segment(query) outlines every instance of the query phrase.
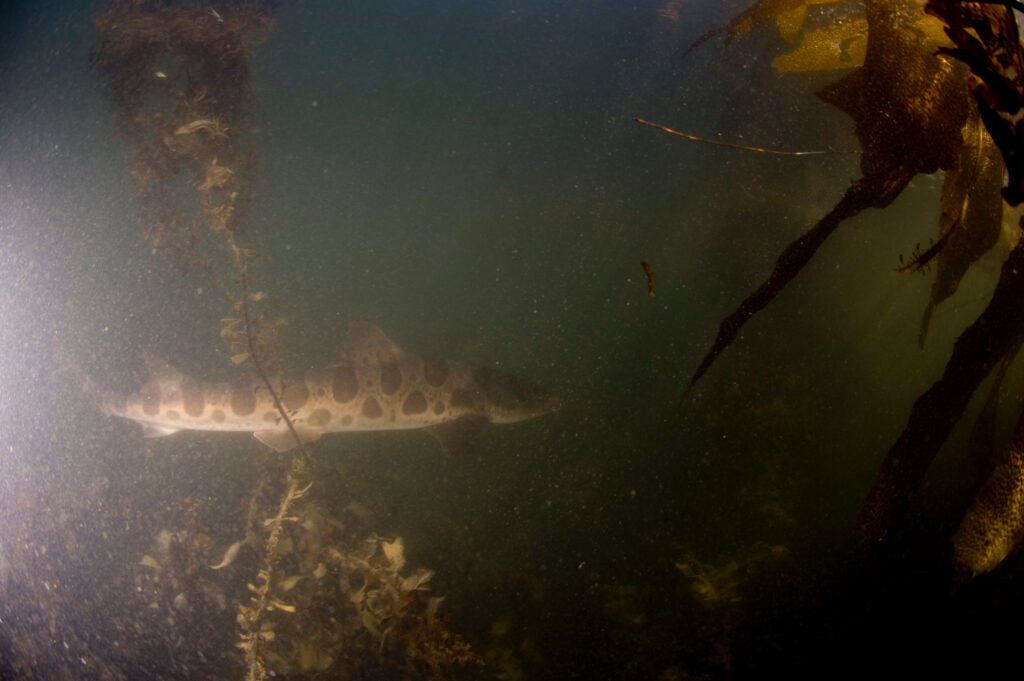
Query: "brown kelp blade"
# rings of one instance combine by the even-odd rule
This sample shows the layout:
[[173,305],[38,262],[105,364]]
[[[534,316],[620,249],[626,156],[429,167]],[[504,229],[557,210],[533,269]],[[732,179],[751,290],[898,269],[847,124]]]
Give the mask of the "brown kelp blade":
[[1015,348],[1002,360],[994,371],[985,399],[973,425],[966,444],[967,458],[970,465],[968,476],[973,477],[975,483],[990,478],[995,467],[999,462],[1001,453],[998,445],[999,419],[1006,375],[1019,349]]
[[810,230],[791,243],[779,257],[769,278],[721,323],[717,338],[689,382],[688,392],[737,336],[744,323],[773,300],[812,258],[815,252],[842,221],[869,207],[884,208],[896,198],[915,174],[957,167],[962,143],[962,128],[967,118],[968,102],[962,68],[947,60],[934,57],[934,48],[919,29],[920,11],[914,3],[900,0],[868,0],[865,5],[869,34],[864,65],[821,91],[821,97],[850,115],[856,123],[856,133],[863,150],[861,161],[862,178],[853,184],[836,206]]
[[781,73],[815,72],[852,69],[863,65],[866,51],[868,26],[865,19],[857,17],[837,21],[825,27],[804,31],[799,44],[796,48],[775,58],[772,63],[774,69]]
[[794,39],[802,30],[806,17],[808,7],[812,5],[825,5],[841,3],[848,0],[758,0],[749,8],[731,20],[707,31],[680,54],[680,59],[684,58],[703,44],[723,34],[727,45],[739,36],[768,23],[775,23],[781,36],[788,41]]
[[1002,268],[1001,275],[992,298],[984,312],[964,332],[957,340],[942,377],[914,403],[907,425],[888,453],[858,516],[857,530],[865,547],[871,548],[880,544],[906,515],[912,494],[919,486],[927,470],[950,433],[961,417],[976,389],[998,363],[1018,346],[1024,336],[1024,317],[1020,310],[1020,301],[1024,299],[1024,242],[1020,242],[1011,252]]
[[843,221],[869,207],[880,207],[888,204],[906,185],[914,174],[911,170],[896,168],[891,175],[883,178],[862,178],[852,184],[834,208],[813,227],[788,245],[779,256],[769,277],[728,316],[721,322],[717,336],[712,347],[704,356],[689,382],[687,391],[691,390],[723,351],[734,341],[744,324],[773,300],[789,282],[793,280],[812,258],[818,249]]
[[[985,130],[978,116],[973,115],[965,128],[964,142],[958,167],[946,173],[942,188],[939,239],[942,245],[936,259],[936,276],[920,327],[919,344],[923,347],[934,309],[958,290],[961,280],[968,270],[998,242],[1002,229],[1003,202],[1000,192],[1002,185],[1003,165],[1000,153]],[[917,269],[920,263],[912,262],[909,269]]]
[[[857,527],[862,543],[869,548],[879,546],[903,518],[909,508],[910,498],[980,384],[998,363],[1016,353],[1024,337],[1024,319],[1019,302],[1024,298],[1024,243],[1018,241],[1003,264],[999,281],[986,310],[959,336],[941,379],[915,401],[908,423],[887,455],[858,516]],[[946,32],[958,47],[940,50],[967,63],[975,77],[970,82],[983,123],[1003,155],[1009,175],[1009,183],[1002,195],[1012,206],[1024,201],[1024,139],[1018,116],[1024,97],[1024,62],[1015,17],[1009,9],[989,4],[957,2],[953,0],[930,0],[925,10],[946,22]]]
[[1024,202],[1024,155],[1021,142],[1019,112],[1024,104],[1024,53],[1021,49],[1019,32],[1015,14],[1008,7],[1019,7],[1020,3],[967,3],[956,0],[929,0],[925,10],[945,22],[947,35],[956,44],[956,48],[940,48],[941,53],[957,59],[968,65],[976,78],[971,83],[971,90],[977,102],[978,110],[988,132],[1001,152],[1009,178],[1003,193],[1004,198],[1012,207]]
[[1016,424],[1012,440],[1002,460],[995,467],[962,521],[953,538],[953,561],[957,576],[961,579],[968,579],[996,568],[1024,538],[1024,413]]

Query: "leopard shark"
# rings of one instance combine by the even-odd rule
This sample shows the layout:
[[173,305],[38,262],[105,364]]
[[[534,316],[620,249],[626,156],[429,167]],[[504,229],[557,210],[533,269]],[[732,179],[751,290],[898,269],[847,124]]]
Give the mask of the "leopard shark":
[[154,355],[143,354],[148,376],[139,390],[130,394],[104,392],[100,401],[103,412],[141,424],[145,437],[163,437],[182,431],[251,432],[263,444],[283,453],[302,444],[314,443],[326,433],[410,429],[424,429],[434,435],[448,452],[458,454],[471,450],[487,425],[512,423],[544,415],[559,408],[561,399],[532,381],[503,372],[450,360],[424,358],[405,351],[369,321],[351,323],[343,350],[337,361],[327,367],[271,377],[269,381],[294,428],[288,426],[265,383],[257,377],[233,382],[203,382],[190,377]]

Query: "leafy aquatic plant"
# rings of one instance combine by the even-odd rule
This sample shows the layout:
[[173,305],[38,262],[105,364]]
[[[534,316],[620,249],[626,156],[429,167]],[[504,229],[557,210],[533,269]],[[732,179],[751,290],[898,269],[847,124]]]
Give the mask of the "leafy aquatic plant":
[[[309,495],[312,488],[311,459],[270,377],[280,371],[283,362],[278,333],[285,323],[258,310],[267,295],[250,287],[250,267],[258,253],[242,244],[256,154],[247,117],[254,96],[249,77],[249,49],[273,27],[266,6],[256,3],[224,6],[111,1],[94,15],[101,40],[93,57],[120,112],[123,133],[131,148],[131,172],[143,219],[143,234],[155,253],[187,272],[199,270],[230,279],[231,315],[220,320],[220,336],[230,347],[232,364],[250,368],[269,393],[277,411],[298,445],[282,482],[258,486],[250,500],[246,537],[228,547],[219,563],[209,560],[210,539],[196,529],[194,505],[185,530],[160,533],[156,550],[142,558],[141,565],[165,593],[171,609],[184,606],[193,593],[226,607],[229,590],[221,581],[246,545],[259,554],[255,579],[247,585],[248,595],[235,604],[246,679],[261,681],[279,673],[312,674],[347,664],[358,670],[374,664],[355,634],[363,630],[380,639],[378,649],[398,641],[409,664],[438,679],[451,664],[479,661],[467,643],[445,625],[439,614],[442,597],[423,597],[433,573],[423,569],[402,577],[405,560],[401,539],[386,541],[374,535],[350,552],[341,549],[347,540],[339,522]],[[228,265],[216,267],[210,255],[219,248],[228,255]],[[193,226],[203,222],[218,240],[208,243]],[[335,606],[348,601],[352,606],[349,616],[335,616]],[[270,488],[279,489],[279,497],[267,498]]]
[[[811,259],[822,243],[848,218],[867,208],[884,208],[896,198],[915,175],[945,170],[938,238],[926,250],[917,249],[900,269],[913,272],[935,263],[938,272],[921,323],[920,340],[923,344],[935,308],[955,292],[966,270],[994,245],[1002,229],[1002,200],[1013,207],[1024,201],[1024,131],[1018,115],[1024,106],[1024,59],[1013,9],[1021,9],[1019,3],[930,0],[925,10],[943,23],[926,16],[919,3],[903,0],[864,0],[865,22],[845,17],[834,25],[808,32],[795,50],[774,62],[777,70],[796,71],[857,67],[819,94],[855,119],[857,136],[862,146],[861,176],[828,214],[781,252],[770,276],[722,322],[717,337],[689,381],[691,390],[754,314],[765,308]],[[999,366],[1003,372],[1024,341],[1024,317],[1018,307],[1024,295],[1024,246],[1019,239],[1020,225],[1014,225],[1013,242],[988,306],[957,340],[942,377],[914,403],[908,423],[887,454],[856,520],[858,532],[865,547],[876,548],[898,527],[936,454],[962,416],[979,385]],[[987,466],[993,472],[954,539],[954,559],[961,573],[968,576],[994,568],[1024,534],[1024,519],[1018,514],[1024,470],[1020,454],[1024,421],[1019,421],[1005,460]],[[702,36],[697,45],[725,32],[730,40],[755,27],[775,20],[783,37],[795,42],[801,32],[808,4],[833,4],[778,0],[761,0],[735,20]],[[976,429],[976,439],[991,439],[997,401],[990,399]],[[1010,177],[1000,195],[1004,166]],[[862,66],[857,61],[866,30]],[[942,26],[953,46],[937,35]]]
[[407,658],[412,665],[421,669],[432,679],[442,679],[447,668],[453,665],[480,664],[481,660],[472,650],[468,643],[446,626],[438,613],[444,597],[426,595],[434,571],[421,568],[405,576],[401,574],[405,565],[404,544],[401,538],[387,539],[375,535],[361,541],[355,549],[347,553],[332,549],[331,556],[335,562],[351,573],[357,574],[362,584],[349,595],[365,628],[381,640],[381,648],[395,640],[404,650]]

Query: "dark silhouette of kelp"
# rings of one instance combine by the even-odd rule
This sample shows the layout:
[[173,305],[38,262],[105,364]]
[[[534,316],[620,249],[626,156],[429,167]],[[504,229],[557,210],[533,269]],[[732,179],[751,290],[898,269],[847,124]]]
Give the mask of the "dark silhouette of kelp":
[[[846,219],[866,209],[889,206],[916,174],[945,170],[938,238],[923,251],[918,247],[900,271],[918,271],[936,263],[938,272],[921,323],[919,341],[923,345],[934,309],[956,291],[965,272],[998,241],[1002,228],[1003,199],[1013,207],[1024,201],[1024,62],[1014,10],[1023,8],[1016,2],[969,3],[956,0],[930,0],[925,11],[939,18],[953,47],[937,42],[935,21],[923,17],[919,4],[899,0],[866,0],[867,44],[863,66],[822,91],[819,95],[853,117],[863,151],[860,177],[825,217],[782,251],[769,278],[722,322],[713,346],[703,358],[688,385],[689,391],[737,336],[745,323],[768,304],[802,269],[829,235]],[[1024,535],[1024,516],[1018,509],[1024,494],[1024,420],[1019,420],[1010,447],[999,453],[995,444],[1001,377],[1024,342],[1024,318],[1019,309],[1024,296],[1024,246],[1018,238],[1006,259],[987,309],[958,337],[942,377],[914,403],[908,423],[888,453],[855,521],[862,544],[871,550],[883,545],[902,521],[935,456],[961,418],[978,387],[998,366],[997,379],[970,439],[969,453],[989,480],[977,489],[974,503],[954,538],[954,564],[959,577],[969,577],[995,568]],[[729,24],[704,35],[702,41],[726,30],[730,37],[789,12],[800,11],[808,3],[763,0]],[[1009,178],[1000,195],[1004,165]]]
[[[905,516],[912,494],[920,485],[927,470],[980,384],[997,365],[1015,356],[1024,338],[1024,317],[1019,308],[1024,297],[1024,243],[1019,241],[1004,262],[996,288],[986,310],[959,336],[941,379],[915,401],[908,424],[888,453],[858,517],[857,526],[863,542],[869,547],[882,542]],[[1003,156],[1010,177],[1003,193],[1004,200],[1015,206],[1024,200],[1024,126],[1015,117],[1024,103],[1024,61],[1015,17],[1009,8],[950,0],[930,0],[926,9],[943,20],[955,47],[940,50],[968,64],[973,74],[969,84],[984,123]],[[1020,470],[1010,463],[996,469],[998,476]],[[1013,485],[997,481],[988,487],[1004,490]],[[1009,455],[1019,457],[1016,436]],[[990,562],[975,571],[991,567]]]
[[847,219],[869,208],[885,208],[898,196],[916,174],[957,168],[961,151],[961,130],[968,116],[969,101],[964,90],[964,70],[951,60],[935,58],[922,33],[915,28],[921,12],[912,2],[871,0],[865,3],[869,34],[864,65],[825,89],[819,95],[854,118],[857,136],[863,150],[861,162],[862,177],[853,183],[833,209],[814,226],[787,246],[778,258],[770,276],[721,323],[717,337],[689,381],[689,391],[734,340],[745,323],[768,304],[800,273],[826,239]]
[[998,363],[1018,347],[1024,331],[1024,315],[1020,315],[1019,302],[1024,299],[1024,243],[1018,243],[1003,265],[1000,279],[987,308],[964,332],[957,340],[942,377],[915,402],[907,425],[888,453],[858,517],[857,528],[866,546],[870,547],[883,540],[905,516],[913,493],[919,487],[930,464],[962,415],[976,389]]
[[947,173],[941,190],[939,236],[935,243],[922,254],[900,269],[904,271],[918,271],[935,260],[936,275],[920,326],[919,343],[923,347],[935,307],[955,294],[966,271],[998,242],[1002,229],[1003,202],[999,191],[1002,185],[1003,165],[999,151],[987,133],[977,113],[973,111],[964,132],[964,141],[958,166]]

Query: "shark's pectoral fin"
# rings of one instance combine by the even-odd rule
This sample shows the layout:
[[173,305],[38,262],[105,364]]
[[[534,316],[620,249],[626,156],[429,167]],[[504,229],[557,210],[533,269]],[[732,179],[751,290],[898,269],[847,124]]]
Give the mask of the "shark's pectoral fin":
[[[297,446],[294,434],[287,428],[279,429],[255,431],[254,436],[261,442],[279,452],[286,452]],[[310,429],[296,424],[295,432],[304,444],[311,444],[319,440],[322,435],[322,431]]]
[[178,432],[180,429],[171,427],[148,424],[143,424],[143,434],[145,438],[156,438],[168,436]]
[[479,443],[490,424],[490,420],[482,415],[468,415],[455,420],[426,428],[439,442],[446,453],[455,456],[469,454]]

